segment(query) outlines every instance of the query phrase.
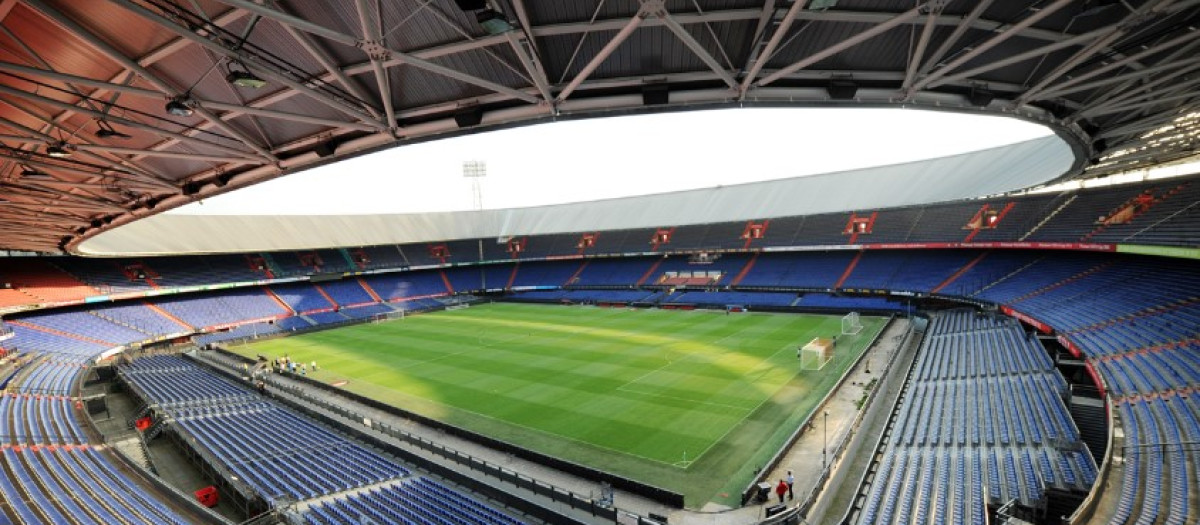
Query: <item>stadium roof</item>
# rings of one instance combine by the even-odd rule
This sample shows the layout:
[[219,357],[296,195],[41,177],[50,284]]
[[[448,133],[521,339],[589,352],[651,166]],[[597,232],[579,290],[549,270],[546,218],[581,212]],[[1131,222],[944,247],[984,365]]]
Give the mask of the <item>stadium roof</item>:
[[0,185],[0,247],[40,251],[71,250],[96,233],[202,198],[348,156],[447,135],[536,122],[627,113],[744,105],[779,106],[844,105],[924,107],[1003,114],[1045,123],[1067,141],[1077,161],[1066,177],[1101,175],[1187,158],[1195,155],[1200,35],[1195,29],[1200,0],[909,1],[905,0],[619,0],[576,2],[549,0],[322,1],[174,0],[0,0]]

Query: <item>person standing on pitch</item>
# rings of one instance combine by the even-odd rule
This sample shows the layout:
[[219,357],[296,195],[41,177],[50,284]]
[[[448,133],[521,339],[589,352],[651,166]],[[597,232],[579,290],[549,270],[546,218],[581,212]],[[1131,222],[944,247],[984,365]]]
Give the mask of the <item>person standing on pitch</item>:
[[784,503],[784,495],[788,492],[789,488],[786,482],[782,479],[780,479],[775,491],[779,499],[780,504]]
[[794,476],[792,471],[788,469],[787,474],[786,481],[788,488],[788,500],[794,500],[794,494],[793,490],[794,484]]

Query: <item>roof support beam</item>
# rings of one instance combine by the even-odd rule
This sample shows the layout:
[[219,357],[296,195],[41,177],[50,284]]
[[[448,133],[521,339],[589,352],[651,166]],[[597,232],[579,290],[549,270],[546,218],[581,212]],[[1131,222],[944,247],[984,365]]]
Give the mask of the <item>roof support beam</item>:
[[948,63],[930,73],[915,83],[912,89],[917,90],[922,89],[981,54],[1020,33],[1023,29],[1027,28],[1069,4],[1073,0],[1056,0],[1050,4],[1042,7],[1037,11],[967,52],[959,55]]
[[1176,149],[1168,150],[1158,147],[1150,147],[1140,143],[1120,147],[1117,151],[1124,152],[1120,155],[1105,159],[1098,164],[1104,167],[1105,171],[1109,173],[1149,168],[1160,164],[1190,158],[1195,160],[1196,156],[1195,152],[1180,151],[1180,149],[1187,148],[1196,145],[1194,140],[1177,140],[1170,143]]
[[533,84],[546,103],[554,103],[547,77],[531,41],[513,31],[508,31],[505,35],[518,58]]
[[[92,144],[75,144],[73,148],[80,151],[99,152],[106,152],[131,155],[137,155],[167,158],[175,158],[211,162],[222,162],[238,164],[258,163],[241,157],[217,156],[180,152],[157,151]],[[0,135],[0,140],[29,143],[44,143],[43,139],[11,135]]]
[[[1170,95],[1163,93],[1134,102],[1130,102],[1123,104],[1102,107],[1090,108],[1080,113],[1081,118],[1093,118],[1099,116],[1142,109],[1148,107],[1183,100],[1187,100],[1200,97],[1199,93],[1189,91],[1182,94]],[[1200,79],[1198,79],[1179,86],[1180,89],[1189,89],[1196,86],[1200,86]]]
[[[1109,85],[1111,77],[1106,77],[1094,82],[1080,84],[1083,82],[1116,70],[1133,62],[1169,49],[1191,50],[1196,44],[1193,40],[1200,36],[1200,31],[1192,30],[1175,38],[1148,48],[1140,52],[1083,74],[1049,86],[1043,91],[1025,95],[1027,100],[1048,99],[1080,91],[1085,91],[1101,85]],[[1152,66],[1144,69],[1135,70],[1133,74],[1151,70],[1158,66]],[[1170,59],[1163,59],[1159,63],[1170,63]]]
[[[49,219],[39,223],[31,223],[47,214],[54,207],[44,206],[42,210],[35,207],[22,206],[18,207],[1,208],[6,215],[26,220],[6,220],[0,224],[0,233],[4,233],[6,237],[23,240],[32,244],[22,245],[21,249],[31,251],[55,251],[57,244],[56,240],[72,233],[82,224],[88,221],[90,217],[60,214],[51,214]],[[12,203],[0,201],[0,206],[7,206]]]
[[[44,16],[71,32],[73,36],[125,68],[136,73],[169,97],[181,95],[174,88],[140,65],[62,13],[40,0],[23,0],[26,4],[35,9]],[[278,162],[277,158],[267,150],[236,129],[203,108],[196,108],[197,114],[217,127],[234,139],[240,141],[253,150],[261,157],[270,162]]]
[[[179,92],[145,68],[141,66],[87,30],[73,20],[41,0],[22,0],[56,24],[60,25],[81,41],[123,67],[136,73],[168,97],[179,96]],[[278,162],[276,157],[242,133],[203,108],[197,108],[195,112],[233,138],[248,146],[269,162]]]
[[759,73],[774,54],[776,49],[806,4],[808,0],[795,0],[777,27],[773,32],[769,41],[749,67],[739,87],[739,99],[744,98]]
[[362,48],[369,58],[377,85],[380,99],[384,108],[387,127],[390,133],[395,133],[398,126],[393,103],[390,81],[390,76],[380,61],[385,58],[387,54],[380,53],[377,49],[386,48],[386,43],[380,27],[380,22],[377,18],[378,0],[373,7],[370,0],[356,0],[355,4],[357,8],[361,31],[369,45]]
[[[1101,102],[1111,102],[1116,98],[1114,94],[1122,93],[1139,92],[1149,88],[1145,84],[1157,85],[1163,82],[1161,78],[1148,82],[1138,76],[1124,81],[1120,84],[1108,90],[1094,92],[1089,94],[1084,104],[1091,105]],[[1193,41],[1172,49],[1168,53],[1157,60],[1157,64],[1163,64],[1182,59],[1190,58],[1195,56],[1199,41]],[[1133,69],[1138,70],[1145,69],[1138,64]],[[1168,77],[1179,73],[1168,71]],[[1176,4],[1176,8],[1182,4]]]
[[[280,24],[283,29],[315,60],[321,65],[323,69],[337,81],[347,92],[365,102],[370,99],[363,88],[356,82],[343,72],[334,59],[307,33],[298,30],[290,25]],[[362,104],[362,109],[367,112],[375,119],[382,118],[377,108],[369,104]],[[276,2],[272,2],[279,11],[290,14],[285,7]],[[234,11],[244,12],[238,8]]]
[[[91,153],[84,154],[102,163],[105,167],[129,173],[131,177],[135,177],[143,179],[150,183],[172,188],[174,187],[160,175],[154,172],[142,169],[136,164],[131,165],[120,162],[115,162],[109,158]],[[45,139],[41,143],[46,144],[57,142],[57,138],[27,127],[8,119],[0,117],[0,122],[6,126],[34,137]],[[27,114],[40,121],[45,122],[49,120],[39,114],[34,110],[12,100],[0,99],[0,102]],[[61,126],[58,122],[54,126]]]
[[[144,67],[148,67],[174,54],[188,45],[189,41],[177,37],[156,48],[137,59],[136,63]],[[244,17],[247,13],[238,9],[231,9],[213,19],[212,23],[219,25],[229,24]],[[136,74],[129,70],[123,70],[109,78],[109,82],[123,82],[127,85],[136,78]],[[53,117],[52,121],[61,123],[76,113],[72,110],[63,110]],[[135,163],[136,159],[124,159],[121,164],[132,168],[146,170]],[[92,92],[90,96],[94,98],[104,96],[107,92],[101,89]],[[48,125],[42,128],[44,132],[52,128]],[[184,134],[190,134],[195,132],[190,130]],[[168,142],[172,145],[176,142]]]
[[[758,59],[760,52],[766,44],[763,40],[766,35],[766,29],[768,25],[777,14],[776,5],[776,0],[766,0],[759,14],[753,35],[752,44],[748,53],[746,62],[741,69],[741,73],[747,73]],[[739,97],[744,91],[743,86],[739,86]],[[786,17],[786,15],[781,14],[781,17]]]
[[1019,97],[1016,102],[1020,104],[1029,99],[1031,93],[1035,94],[1067,73],[1084,61],[1106,49],[1129,32],[1144,17],[1153,16],[1171,5],[1174,0],[1150,0],[1135,10],[1127,14],[1122,22],[1104,27],[1098,30],[1103,33],[1101,37],[1078,51],[1072,56],[1045,75],[1024,94]]
[[[386,51],[389,56],[411,66],[460,81],[482,87],[489,90],[507,94],[512,97],[532,103],[539,102],[536,97],[527,93],[419,58],[411,54],[391,49],[380,43],[381,51]],[[269,8],[248,0],[219,0],[229,5],[241,8],[309,33],[349,46],[361,48],[367,43],[353,37],[300,18]],[[113,0],[124,4],[130,0]]]
[[[0,61],[0,71],[6,71],[99,88],[105,92],[128,94],[145,98],[161,99],[162,94],[157,91],[120,84],[111,83],[68,74]],[[377,127],[357,122],[335,120],[299,114],[205,100],[197,98],[192,99],[197,105],[211,109],[226,111],[235,111],[239,113],[291,121],[335,127],[341,127],[364,131],[375,131]],[[224,114],[219,118],[226,119]]]
[[[807,67],[886,32],[917,17],[921,13],[922,7],[918,6],[902,13],[881,24],[874,26],[855,35],[787,66],[755,82],[756,87],[766,86],[794,72]],[[1059,0],[1064,2],[1069,0]]]
[[[272,69],[263,67],[246,57],[240,52],[232,50],[173,22],[142,6],[129,0],[109,0],[148,20],[221,56],[242,61],[249,68],[271,79],[289,87],[335,110],[364,122],[376,124],[380,129],[386,129],[383,123],[378,122],[375,118],[343,100],[331,97]],[[212,125],[224,126],[224,122]]]
[[1097,138],[1112,139],[1127,135],[1143,133],[1174,125],[1180,118],[1186,116],[1191,108],[1185,107],[1180,107],[1180,110],[1170,114],[1161,114],[1149,116],[1129,123],[1122,126],[1102,131]]
[[111,115],[104,115],[97,111],[77,107],[67,103],[12,88],[0,84],[0,92],[55,107],[60,109],[73,108],[76,112],[98,118],[105,118],[109,121],[119,123],[128,127],[138,129],[162,136],[174,138],[196,145],[227,153],[239,157],[261,162],[257,157],[250,153],[240,150],[162,129],[135,121]]
[[1103,108],[1137,99],[1156,96],[1162,92],[1162,86],[1183,78],[1188,86],[1196,83],[1197,79],[1186,80],[1189,74],[1200,69],[1200,59],[1189,65],[1170,70],[1165,74],[1141,84],[1125,84],[1130,87],[1122,92],[1119,88],[1107,91],[1099,104],[1090,105],[1089,109],[1094,110]]
[[[31,198],[45,198],[53,196],[97,209],[97,211],[114,212],[120,212],[127,211],[123,208],[108,202],[82,196],[66,191],[48,187],[43,187],[28,181],[24,181],[20,184],[8,182],[0,182],[0,188],[5,188],[5,194],[12,196],[27,196]],[[59,201],[52,200],[47,204],[52,206]],[[39,197],[38,193],[46,195]]]
[[901,89],[906,92],[912,84],[916,76],[918,69],[922,63],[923,57],[939,16],[944,8],[945,3],[939,3],[929,7],[928,13],[915,49],[909,59]]
[[[41,235],[41,230],[55,228],[68,231],[77,228],[87,219],[83,216],[57,213],[53,205],[47,205],[45,211],[40,211],[35,214],[32,210],[22,209],[20,214],[5,218],[6,225],[13,229],[27,227],[34,231],[26,232],[30,235]],[[47,237],[57,238],[61,234],[47,233]],[[104,212],[94,212],[87,217],[96,215],[107,214]]]
[[643,3],[638,12],[630,18],[617,34],[597,53],[563,89],[559,94],[556,101],[562,104],[599,66],[605,60],[635,31],[648,16],[646,5]]
[[[26,157],[12,154],[12,152],[0,149],[0,155],[18,162],[32,167],[45,169],[54,172],[71,173],[90,178],[102,176],[112,181],[110,185],[124,188],[135,189],[149,193],[178,192],[177,188],[173,186],[168,186],[162,183],[152,183],[138,179],[120,178],[121,174],[126,176],[129,172],[107,169],[85,169],[68,164],[47,162],[40,157]],[[91,183],[77,183],[81,184],[93,184]],[[110,184],[104,182],[100,184]]]
[[[78,219],[73,217],[68,217],[51,212],[45,213],[41,213],[34,215],[8,216],[4,217],[4,222],[11,223],[15,223],[19,225],[27,225],[36,228],[46,225],[53,227],[73,227],[78,225]],[[49,219],[42,216],[49,215]],[[53,206],[47,206],[49,209]]]
[[36,216],[41,216],[43,212],[49,210],[82,212],[86,214],[91,214],[106,213],[108,210],[100,209],[94,206],[69,204],[60,202],[48,203],[38,201],[34,202],[27,202],[7,201],[0,204],[0,206],[38,212]]
[[732,89],[738,89],[739,85],[730,72],[719,62],[683,27],[673,17],[663,6],[653,14],[663,21],[667,28],[679,38],[682,42]]
[[[35,184],[44,185],[49,185],[53,187],[59,187],[67,189],[71,188],[75,188],[83,190],[95,195],[113,200],[112,195],[116,193],[122,193],[126,191],[132,191],[134,190],[126,184],[119,184],[116,182],[107,181],[103,182],[81,182],[62,180],[54,177],[54,171],[48,172],[52,179],[42,180],[37,180]],[[34,167],[43,167],[54,168],[58,167],[57,165],[42,163],[37,163],[22,161],[20,163]],[[153,193],[155,192],[143,189],[140,193]]]
[[984,73],[1035,58],[1044,56],[1057,51],[1102,37],[1108,31],[1102,30],[1096,30],[1091,32],[1078,35],[1066,40],[1050,43],[1034,49],[983,64],[977,67],[954,74],[945,76],[935,81],[929,83],[924,87],[931,88],[971,78]]
[[1044,91],[1040,94],[1030,100],[1055,98],[1078,92],[1090,90],[1130,80],[1143,79],[1149,76],[1168,71],[1174,71],[1197,63],[1197,59],[1191,58],[1166,62],[1143,69],[1112,76],[1107,76],[1093,81],[1053,90]]
[[[983,14],[994,0],[979,0],[966,17],[955,23],[955,27],[951,34],[944,40],[934,52],[921,66],[916,75],[918,77],[926,75],[933,67],[937,66],[950,50],[965,34],[967,30],[973,28],[980,20]],[[910,85],[910,97],[913,92]],[[993,28],[1000,24],[993,24]]]
[[[36,109],[27,107],[6,99],[5,103],[35,118],[43,123],[40,130],[35,130],[21,126],[22,130],[47,139],[45,143],[57,142],[58,138],[46,134],[56,128],[60,130],[60,136],[68,136],[77,137],[78,129],[69,129],[62,125],[66,119],[57,120],[43,115]],[[149,177],[162,178],[161,174],[142,165],[125,159],[119,159],[115,161],[131,170]],[[68,91],[80,97],[80,101],[84,102],[90,110],[97,110],[96,106],[86,100],[79,89],[67,81]],[[106,164],[114,162],[114,160],[100,155],[89,155]],[[29,53],[36,57],[37,62],[46,63],[30,49]],[[102,114],[107,112],[108,108],[102,105],[99,109]],[[82,140],[75,138],[76,142],[82,142]]]
[[546,103],[552,103],[554,99],[551,93],[550,86],[541,58],[541,52],[532,32],[533,27],[523,0],[511,0],[511,3],[520,24],[520,37],[509,32],[505,34],[522,64],[531,78],[534,84]]
[[[94,213],[99,211],[108,212],[123,211],[111,194],[103,195],[98,192],[90,193],[100,200],[92,200],[88,202],[80,202],[61,199],[57,200],[32,193],[22,193],[11,191],[6,191],[7,198],[12,202],[36,203],[43,206],[48,206],[58,210],[85,210]],[[39,181],[25,181],[19,185],[6,182],[0,184],[11,185],[13,189],[32,189],[36,192],[49,193],[63,193],[65,189],[60,189],[57,185],[67,185],[66,190],[76,189],[63,181]],[[71,194],[76,197],[87,198],[82,196]],[[13,199],[26,199],[20,201]]]
[[[419,6],[444,23],[447,27],[458,34],[467,41],[478,40],[464,25],[461,21],[447,13],[443,6],[427,1]],[[477,49],[491,58],[499,65],[528,81],[532,86],[533,80],[525,76],[525,72],[520,68],[501,56],[494,50],[486,46]],[[389,32],[396,30],[392,28]]]

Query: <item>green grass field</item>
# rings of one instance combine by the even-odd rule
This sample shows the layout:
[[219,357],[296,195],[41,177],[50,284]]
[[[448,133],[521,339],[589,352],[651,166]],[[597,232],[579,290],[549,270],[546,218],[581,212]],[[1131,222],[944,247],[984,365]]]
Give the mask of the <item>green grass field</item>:
[[313,377],[326,382],[347,381],[344,388],[412,411],[540,451],[683,493],[689,508],[711,501],[734,504],[758,467],[778,448],[884,325],[884,319],[863,317],[864,332],[838,347],[837,356],[820,371],[801,371],[795,349],[817,336],[827,337],[840,332],[840,316],[750,313],[729,315],[710,311],[637,310],[499,303],[257,342],[231,348],[245,355],[289,356],[300,362],[318,361],[320,369]]

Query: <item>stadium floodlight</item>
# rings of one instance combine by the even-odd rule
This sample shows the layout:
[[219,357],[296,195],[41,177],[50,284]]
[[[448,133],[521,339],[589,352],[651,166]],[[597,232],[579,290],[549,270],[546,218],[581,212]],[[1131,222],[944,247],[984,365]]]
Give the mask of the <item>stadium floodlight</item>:
[[65,158],[70,157],[72,153],[65,141],[60,141],[47,147],[46,152],[47,155],[54,158]]
[[503,14],[493,9],[488,8],[476,12],[476,19],[480,26],[490,35],[500,35],[513,30],[514,26],[509,21]]
[[824,10],[832,8],[836,6],[839,0],[812,0],[806,9],[814,11],[819,10]]
[[464,161],[462,165],[463,177],[472,180],[473,209],[480,212],[483,208],[481,180],[487,175],[486,161]]
[[[238,87],[256,89],[263,87],[267,85],[267,81],[250,72],[248,68],[240,62],[235,61],[231,63],[230,71],[226,77],[227,82]],[[238,70],[232,69],[232,64],[237,64],[242,69]]]
[[194,114],[194,110],[186,103],[186,99],[182,97],[177,97],[171,99],[165,106],[165,111],[172,115],[182,117],[189,117]]
[[131,135],[118,131],[110,124],[104,120],[99,120],[98,123],[99,128],[96,132],[95,135],[100,138],[113,138],[126,139],[131,138]]

